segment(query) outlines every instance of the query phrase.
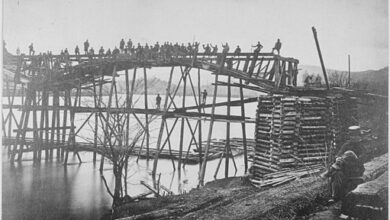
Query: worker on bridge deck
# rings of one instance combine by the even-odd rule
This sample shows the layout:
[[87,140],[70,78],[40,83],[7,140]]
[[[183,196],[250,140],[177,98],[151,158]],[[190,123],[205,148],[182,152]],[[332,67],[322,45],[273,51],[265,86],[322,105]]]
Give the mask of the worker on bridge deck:
[[130,38],[129,39],[127,43],[127,48],[130,53],[130,50],[133,46],[133,44]]
[[113,57],[115,58],[120,52],[118,48],[116,46],[112,52]]
[[274,48],[273,47],[272,52],[273,54],[274,50],[276,50],[278,54],[279,55],[280,55],[280,51],[282,44],[280,41],[280,39],[277,39],[277,43],[276,41]]
[[111,52],[110,47],[106,52],[105,56],[106,55],[107,56],[111,56]]
[[76,45],[75,51],[75,55],[78,55],[76,56],[80,55],[80,51],[78,45]]
[[202,104],[205,105],[206,103],[206,99],[208,94],[206,89],[204,89],[204,91],[202,93]]
[[230,48],[229,47],[228,42],[227,44],[227,41],[225,45],[222,44],[222,48],[223,48],[222,52],[223,54],[227,54],[228,53]]
[[238,56],[241,52],[241,49],[238,44],[237,47],[234,52],[234,56]]
[[194,50],[193,49],[192,45],[190,44],[192,43],[188,43],[187,47],[187,51],[189,55],[192,55]]
[[87,56],[89,49],[88,51],[89,47],[89,45],[88,38],[84,43],[84,51]]
[[199,50],[199,47],[200,43],[198,42],[194,42],[193,47],[194,45],[194,50],[195,54],[197,54]]
[[204,54],[206,55],[210,55],[211,53],[211,49],[208,43],[205,48],[205,45],[202,45],[202,46],[204,50]]
[[99,50],[99,55],[103,55],[102,56],[104,55],[104,50],[102,45],[101,48]]
[[35,54],[35,52],[33,47],[33,43],[32,42],[29,46],[29,54],[30,56]]
[[216,44],[213,48],[212,46],[213,49],[211,53],[213,54],[211,55],[217,55],[218,51],[218,47]]
[[160,94],[158,92],[158,94],[156,98],[156,107],[159,111],[160,110],[161,98]]
[[119,49],[120,47],[121,52],[124,52],[125,42],[123,38],[122,38],[120,42]]
[[255,47],[256,49],[255,48],[254,53],[260,53],[260,52],[263,47],[260,42],[259,40],[257,44],[257,45],[251,47]]

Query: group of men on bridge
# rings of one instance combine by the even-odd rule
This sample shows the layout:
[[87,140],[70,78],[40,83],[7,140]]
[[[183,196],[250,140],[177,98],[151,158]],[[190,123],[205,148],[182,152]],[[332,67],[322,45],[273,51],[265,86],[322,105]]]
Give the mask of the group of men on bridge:
[[[161,46],[158,41],[153,45],[148,45],[147,43],[143,46],[139,43],[135,46],[130,38],[127,42],[122,38],[119,44],[119,48],[115,47],[111,52],[111,49],[105,50],[102,45],[98,51],[98,55],[106,57],[116,56],[119,54],[127,54],[132,55],[140,59],[153,59],[160,58],[165,59],[173,57],[192,55],[199,53],[199,42],[189,43],[186,46],[183,42],[181,45],[178,43],[173,44],[170,42],[164,42]],[[205,56],[216,56],[219,50],[218,45],[212,46],[213,45],[208,43],[202,45],[204,51],[203,52]],[[90,46],[88,39],[83,43],[84,49],[84,54],[91,57],[96,54],[94,48]],[[280,55],[281,43],[279,38],[272,50],[272,54],[275,50]],[[222,44],[222,53],[228,53],[230,49],[229,45],[229,43]],[[256,46],[251,46],[255,48],[254,53],[259,53],[263,47],[259,41]],[[233,53],[235,57],[241,54],[241,50],[240,46],[237,46]],[[35,55],[33,43],[29,44],[29,55]],[[70,55],[67,47],[65,50],[61,50],[61,55],[65,57]],[[74,54],[77,56],[81,54],[79,46],[77,45],[74,50]],[[19,48],[17,55],[21,54]]]
[[[135,46],[130,38],[126,44],[123,38],[119,44],[119,50],[116,46],[113,50],[109,49],[105,51],[102,45],[98,51],[98,55],[105,56],[115,56],[118,54],[128,54],[136,56],[138,58],[148,59],[159,58],[169,58],[173,56],[182,56],[191,55],[199,53],[199,42],[189,43],[187,45],[177,43],[173,44],[169,42],[165,42],[161,46],[158,41],[153,45],[148,45],[147,43],[143,46],[139,43]],[[202,45],[204,51],[202,52],[207,56],[216,56],[218,52],[218,45],[213,46],[208,43],[206,45]],[[92,56],[95,55],[95,51],[87,39],[84,43],[84,54]],[[222,53],[228,53],[230,49],[229,45],[229,43],[222,44]],[[279,38],[272,52],[276,51],[280,53],[281,44]],[[258,44],[252,47],[255,47],[254,53],[259,53],[263,47],[258,41]],[[240,46],[237,46],[234,52],[234,56],[238,56],[241,52]],[[35,52],[33,48],[32,42],[29,48],[29,55],[34,55]],[[75,48],[74,53],[76,55],[80,55],[80,49],[77,44]],[[69,54],[67,47],[66,49],[61,51],[61,55],[68,56]]]

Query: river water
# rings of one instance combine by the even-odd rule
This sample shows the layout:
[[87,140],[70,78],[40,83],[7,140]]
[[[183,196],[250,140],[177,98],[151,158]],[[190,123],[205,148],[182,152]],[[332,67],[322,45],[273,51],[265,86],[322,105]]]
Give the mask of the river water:
[[[6,150],[2,149],[2,219],[103,219],[109,215],[112,201],[105,188],[99,170],[99,160],[95,165],[92,161],[92,152],[80,152],[83,163],[79,165],[77,157],[71,153],[68,166],[64,166],[60,160],[44,161],[39,165],[32,165],[32,154],[23,154],[23,162],[10,164]],[[186,165],[180,174],[174,170],[171,161],[159,159],[157,174],[160,174],[160,183],[176,194],[187,192],[198,185],[199,165]],[[128,192],[131,197],[149,191],[139,181],[144,181],[150,185],[154,185],[151,175],[153,160],[148,161],[143,159],[138,160],[134,157],[129,161],[128,180]],[[238,172],[235,172],[233,164],[230,162],[229,176],[239,176],[244,174],[244,167],[243,156],[234,158],[237,164]],[[216,122],[212,138],[221,139],[226,138],[226,122]],[[218,160],[208,161],[205,182],[214,180],[214,173],[218,164]],[[155,148],[160,120],[156,120],[151,123],[151,140],[150,147]],[[103,174],[111,188],[114,182],[111,167],[107,160]],[[171,138],[173,149],[178,149],[180,124],[179,122]],[[237,123],[231,123],[231,137],[241,137],[241,125]],[[77,139],[79,141],[84,141],[91,136],[91,129],[87,126],[82,131]],[[246,104],[246,115],[253,118],[256,110],[256,103]],[[247,138],[253,138],[254,130],[254,124],[247,124]],[[81,125],[88,114],[79,114],[76,119],[76,127]],[[204,140],[206,140],[209,122],[204,120],[202,130]],[[217,178],[224,178],[224,161],[219,171]],[[184,140],[186,148],[190,139],[188,128]],[[232,115],[240,115],[240,108],[232,108]],[[219,106],[217,113],[226,114],[226,108]],[[155,96],[149,96],[149,106],[153,106]],[[219,97],[217,101],[226,101],[226,97]],[[141,97],[137,106],[143,106]],[[91,101],[89,97],[84,97],[84,101]],[[195,127],[195,120],[190,123]],[[181,97],[177,97],[178,104]],[[16,112],[17,119],[20,113]],[[189,96],[187,103],[191,102]],[[172,124],[173,119],[167,123]]]

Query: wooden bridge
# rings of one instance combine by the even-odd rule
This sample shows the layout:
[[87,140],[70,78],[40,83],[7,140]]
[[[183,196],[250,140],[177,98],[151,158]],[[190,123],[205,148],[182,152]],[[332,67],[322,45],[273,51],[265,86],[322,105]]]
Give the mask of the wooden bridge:
[[[245,97],[243,91],[253,91],[265,93],[289,93],[296,88],[299,60],[279,56],[272,53],[219,53],[212,55],[197,53],[189,55],[177,55],[169,57],[139,58],[129,54],[118,54],[114,56],[92,55],[63,55],[13,56],[5,52],[4,59],[4,87],[8,98],[3,98],[3,145],[9,146],[11,162],[22,159],[24,152],[33,152],[33,161],[40,163],[44,151],[46,160],[52,158],[55,149],[58,158],[63,158],[66,164],[69,151],[74,151],[77,156],[79,151],[93,151],[95,163],[97,154],[102,155],[101,168],[103,167],[104,157],[110,158],[109,138],[106,131],[115,129],[109,124],[116,117],[122,120],[120,126],[124,134],[114,135],[124,148],[129,147],[131,143],[130,130],[130,121],[136,121],[144,132],[142,144],[132,154],[146,158],[154,158],[153,174],[155,174],[159,158],[168,155],[177,160],[179,171],[186,160],[184,143],[185,135],[189,135],[190,140],[187,153],[192,145],[198,153],[198,159],[191,159],[201,163],[199,180],[202,185],[206,170],[207,160],[218,158],[221,154],[225,159],[225,176],[228,176],[230,159],[234,160],[231,144],[231,123],[241,123],[242,142],[242,150],[245,160],[245,169],[249,168],[248,163],[246,124],[255,121],[249,116],[245,115],[245,104],[257,102],[257,97]],[[148,107],[148,70],[160,67],[169,67],[170,71],[161,110]],[[214,122],[223,122],[226,126],[226,138],[223,148],[219,148],[219,152],[224,152],[216,157],[210,156],[213,151],[213,132]],[[211,104],[202,103],[201,79],[206,73],[213,74],[214,78]],[[144,103],[143,108],[133,106],[137,75],[142,75]],[[87,144],[76,143],[76,137],[86,124],[93,124],[93,141]],[[172,140],[171,135],[176,125],[180,121],[179,151],[173,153],[164,149]],[[156,143],[153,149],[150,143],[150,119],[159,120],[160,126]],[[122,103],[118,95],[117,78],[124,76],[126,84],[125,93],[126,98]],[[75,126],[75,117],[80,113],[89,114],[80,127]],[[226,101],[217,102],[217,93],[220,88],[225,88],[227,92]],[[80,100],[86,92],[93,98],[93,106],[88,106]],[[231,91],[233,87],[239,88],[240,98],[233,101]],[[207,135],[202,135],[202,123],[209,123]],[[104,100],[103,86],[109,87],[108,100]],[[240,108],[241,115],[230,114],[233,107]],[[215,113],[218,107],[226,108],[226,114]],[[182,91],[180,104],[175,99],[180,88]],[[180,76],[178,82],[173,82],[173,74]],[[15,101],[17,96],[21,96],[21,104]],[[169,125],[166,120],[174,120],[173,125]],[[28,139],[27,132],[32,132],[32,138]],[[16,116],[15,111],[21,111],[20,117]],[[189,96],[195,105],[188,102]],[[195,126],[190,122],[196,122]]]

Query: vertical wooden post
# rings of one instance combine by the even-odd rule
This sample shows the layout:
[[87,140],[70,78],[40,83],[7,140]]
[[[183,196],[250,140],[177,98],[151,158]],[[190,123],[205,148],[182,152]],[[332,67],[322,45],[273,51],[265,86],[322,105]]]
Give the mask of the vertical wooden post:
[[[227,178],[229,174],[229,159],[231,151],[230,150],[230,124],[229,120],[230,120],[229,118],[226,124],[226,133],[225,152],[225,178]],[[228,79],[228,85],[227,90],[228,88],[227,101],[227,117],[230,118],[230,112],[231,90],[231,77],[229,74]]]
[[152,175],[155,176],[157,171],[157,165],[159,156],[162,137],[164,129],[165,121],[165,116],[168,110],[168,103],[171,87],[172,79],[174,68],[174,66],[172,66],[169,78],[168,83],[166,90],[164,105],[164,114],[162,115],[160,128],[159,135],[157,140],[156,149],[156,153],[154,156],[153,168]]
[[[202,153],[203,155],[202,148],[202,121],[200,118],[198,121],[199,126],[198,131],[198,132],[199,154],[199,169],[201,169],[202,159]],[[201,94],[201,88],[200,83],[201,85],[200,79],[201,81],[200,74],[200,70],[198,67],[198,113],[200,114],[202,111],[201,103],[202,99]]]
[[60,149],[61,135],[61,131],[60,126],[61,128],[60,121],[61,121],[60,114],[60,110],[59,108],[60,104],[59,95],[59,91],[57,91],[55,92],[56,108],[56,116],[57,114],[56,121],[56,127],[57,125],[56,132],[56,142],[58,142],[54,145],[56,146],[57,158],[58,160],[60,157]]
[[281,73],[280,68],[280,61],[278,57],[275,57],[274,64],[274,71],[275,81],[274,79],[275,83],[275,89],[278,90],[280,86],[281,76],[280,71]]
[[8,118],[8,136],[11,137],[12,131],[12,109],[11,96],[10,98],[11,94],[10,91],[9,82],[10,81],[6,80],[7,94],[8,98],[8,102],[10,106],[7,118]]
[[[129,94],[130,90],[129,85],[129,78],[128,73],[129,75],[127,68],[125,71],[126,95],[126,108],[129,109],[131,108],[129,100]],[[128,147],[129,140],[129,136],[130,120],[130,114],[131,113],[127,112],[126,117],[126,127],[125,142],[125,146]]]
[[[182,118],[181,123],[180,137],[179,152],[178,170],[180,174],[181,169],[183,145],[184,137],[184,124],[185,120],[186,119]],[[188,68],[187,66],[183,72],[182,66],[181,68],[181,72],[183,79],[183,95],[182,104],[182,108],[185,108],[186,94],[186,88],[187,78]]]
[[35,141],[34,142],[31,147],[33,148],[33,161],[35,164],[38,160],[38,150],[39,144],[38,139],[38,134],[37,117],[37,112],[36,110],[38,106],[37,105],[37,92],[35,89],[33,92],[33,136]]
[[[110,90],[108,103],[106,113],[106,121],[105,132],[107,132],[109,128],[109,120],[111,107],[113,92],[114,87],[115,83],[115,79],[116,75],[117,64],[115,62],[112,73],[112,80]],[[104,162],[104,155],[101,155],[101,158],[99,171],[102,172],[103,172]],[[104,140],[103,147],[106,147],[107,138],[108,138],[105,133],[104,136]]]
[[64,146],[66,145],[66,138],[67,128],[66,130],[67,125],[67,121],[68,105],[66,94],[66,91],[64,91],[64,102],[63,119],[63,126],[62,139],[61,144],[62,142],[61,153],[61,159],[63,159],[65,150]]
[[[44,110],[45,120],[45,138],[45,160],[48,160],[49,158],[49,126],[49,110],[48,108]],[[46,100],[48,106],[49,104],[49,99],[50,95],[48,90],[46,93]]]
[[50,155],[50,159],[54,158],[53,157],[53,148],[55,144],[54,142],[55,134],[56,115],[56,110],[57,112],[56,105],[56,93],[57,92],[53,91],[52,102],[53,107],[52,111],[51,124],[51,128],[50,145],[50,151],[49,149]]
[[348,88],[352,87],[351,86],[350,81],[351,81],[350,68],[350,55],[348,55]]
[[[38,160],[41,161],[42,150],[42,146],[44,146],[44,139],[43,139],[45,127],[44,129],[44,121],[49,119],[45,119],[45,110],[43,109],[41,110],[40,121],[40,126],[39,143],[40,148],[39,151]],[[42,93],[42,107],[48,107],[47,100],[48,99],[47,92],[46,88],[44,86]]]
[[[149,141],[150,137],[149,130],[149,119],[147,111],[146,111],[145,115],[145,119],[146,137],[146,157],[148,161],[149,159]],[[148,100],[147,83],[147,78],[146,67],[143,67],[144,77],[144,100],[145,110],[148,110]]]
[[199,179],[199,185],[202,186],[204,185],[204,178],[206,169],[207,161],[208,154],[211,143],[212,132],[213,128],[214,121],[215,107],[217,94],[218,88],[218,76],[221,72],[224,66],[225,61],[226,57],[226,54],[222,54],[221,60],[220,67],[218,71],[215,75],[214,90],[212,108],[211,113],[211,117],[206,147],[205,152],[204,160],[202,164]]
[[[24,123],[23,125],[23,129],[18,131],[21,132],[21,139],[24,140],[25,140],[26,134],[26,130],[28,126],[30,110],[31,109],[27,109],[23,111],[26,111],[24,119],[24,121],[21,120],[20,126],[22,126],[22,123]],[[28,86],[28,95],[26,98],[26,103],[25,107],[29,108],[31,105],[33,97],[32,96],[32,90],[31,86]],[[20,146],[18,157],[18,161],[20,161],[22,159],[24,144],[23,142]],[[18,133],[17,137],[17,141],[18,141],[18,137],[20,133]],[[12,159],[11,161],[13,161]],[[22,115],[23,117],[23,114]]]

